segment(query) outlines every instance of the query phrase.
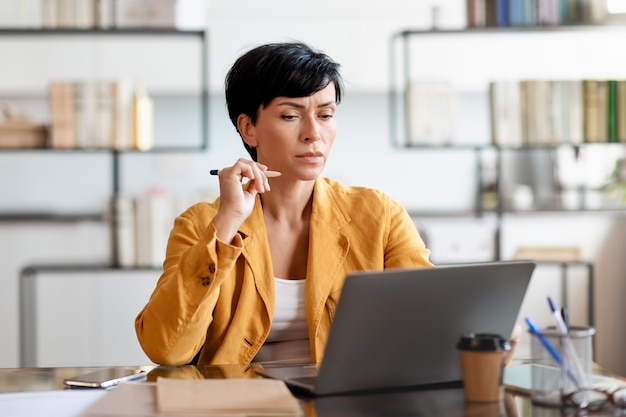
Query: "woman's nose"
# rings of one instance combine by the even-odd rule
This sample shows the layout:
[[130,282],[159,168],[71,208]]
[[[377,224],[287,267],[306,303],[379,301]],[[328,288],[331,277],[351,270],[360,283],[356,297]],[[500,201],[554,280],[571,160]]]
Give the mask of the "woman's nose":
[[315,120],[311,120],[313,121],[308,122],[307,126],[304,132],[304,141],[317,141],[321,139],[320,129],[318,124]]

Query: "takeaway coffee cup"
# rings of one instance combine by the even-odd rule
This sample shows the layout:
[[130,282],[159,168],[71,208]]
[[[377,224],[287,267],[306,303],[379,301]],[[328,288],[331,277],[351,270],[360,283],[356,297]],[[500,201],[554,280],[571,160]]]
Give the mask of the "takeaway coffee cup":
[[472,334],[462,335],[457,345],[460,357],[465,397],[466,401],[481,402],[496,402],[502,400],[504,393],[502,382],[504,359],[504,354],[511,349],[509,341],[499,335],[493,334]]

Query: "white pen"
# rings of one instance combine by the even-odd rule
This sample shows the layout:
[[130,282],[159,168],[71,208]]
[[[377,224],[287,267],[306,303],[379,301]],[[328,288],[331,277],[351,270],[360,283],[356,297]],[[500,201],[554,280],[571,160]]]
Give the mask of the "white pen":
[[563,318],[559,311],[557,310],[556,306],[551,297],[548,297],[548,302],[552,313],[554,317],[557,329],[558,332],[562,335],[567,335],[568,331],[568,329],[566,323],[565,323]]
[[[265,176],[269,178],[281,176],[282,174],[281,172],[273,171],[267,170],[269,171],[264,171]],[[210,175],[218,175],[220,171],[216,169],[212,169],[214,170],[210,170]]]

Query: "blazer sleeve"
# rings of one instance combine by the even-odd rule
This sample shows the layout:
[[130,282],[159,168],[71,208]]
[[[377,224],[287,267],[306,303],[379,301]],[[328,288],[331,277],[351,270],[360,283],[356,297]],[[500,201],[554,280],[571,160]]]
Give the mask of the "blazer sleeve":
[[427,248],[416,227],[413,221],[403,206],[391,198],[387,205],[388,223],[387,241],[385,245],[385,268],[426,267],[434,267],[433,263],[429,260],[430,252]]
[[182,365],[190,362],[203,345],[213,319],[213,313],[220,291],[221,284],[229,276],[242,249],[243,244],[241,238],[238,234],[230,245],[217,240],[215,228],[210,221],[212,217],[205,207],[195,205],[175,219],[173,228],[170,234],[162,273],[153,292],[145,306],[135,319],[135,329],[139,342],[147,356],[155,363],[163,365]]

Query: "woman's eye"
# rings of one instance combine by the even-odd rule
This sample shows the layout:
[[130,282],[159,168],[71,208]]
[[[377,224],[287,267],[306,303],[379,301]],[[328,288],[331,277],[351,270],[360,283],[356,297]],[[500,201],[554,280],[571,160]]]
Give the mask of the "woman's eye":
[[281,117],[285,120],[292,120],[296,118],[298,116],[292,115],[284,115]]

